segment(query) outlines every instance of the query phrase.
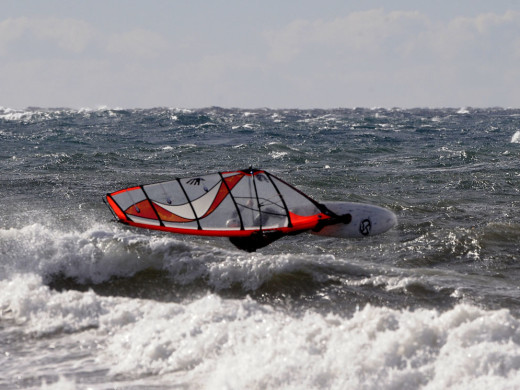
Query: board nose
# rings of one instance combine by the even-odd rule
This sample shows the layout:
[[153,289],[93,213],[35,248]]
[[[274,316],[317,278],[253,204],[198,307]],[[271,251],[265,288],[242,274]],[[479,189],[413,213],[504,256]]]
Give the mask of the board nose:
[[397,215],[390,210],[386,209],[381,209],[380,213],[380,218],[378,218],[377,223],[372,228],[372,234],[380,234],[385,232],[397,225]]

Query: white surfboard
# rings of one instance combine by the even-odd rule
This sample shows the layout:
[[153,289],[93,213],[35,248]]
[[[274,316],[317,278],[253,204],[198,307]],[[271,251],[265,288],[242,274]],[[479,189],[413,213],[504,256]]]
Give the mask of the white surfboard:
[[346,224],[342,223],[326,226],[317,232],[311,231],[311,233],[316,235],[343,238],[358,238],[380,234],[387,231],[397,224],[397,217],[393,212],[385,208],[369,204],[350,202],[321,202],[330,210],[339,215],[343,215],[349,213],[352,217],[351,221]]

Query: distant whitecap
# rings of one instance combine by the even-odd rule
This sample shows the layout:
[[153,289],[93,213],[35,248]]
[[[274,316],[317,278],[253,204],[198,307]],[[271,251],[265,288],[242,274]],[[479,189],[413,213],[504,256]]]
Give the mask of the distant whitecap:
[[275,159],[277,159],[282,158],[288,154],[287,152],[278,152],[274,151],[270,153],[270,156]]
[[512,136],[511,143],[520,143],[520,131],[518,131]]

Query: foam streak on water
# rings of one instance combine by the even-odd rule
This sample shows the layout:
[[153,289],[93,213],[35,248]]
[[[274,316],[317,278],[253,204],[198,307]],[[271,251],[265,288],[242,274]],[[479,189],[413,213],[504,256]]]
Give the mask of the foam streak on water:
[[[0,388],[140,389],[196,388],[373,389],[507,389],[520,387],[520,245],[519,110],[492,109],[434,109],[242,110],[211,109],[91,110],[34,109],[20,110],[0,109]],[[128,186],[221,170],[246,168],[251,165],[273,172],[319,200],[368,202],[389,208],[398,215],[399,225],[387,234],[362,240],[342,240],[305,234],[280,240],[254,254],[237,251],[227,240],[174,235],[131,228],[115,223],[100,197],[106,193]]]

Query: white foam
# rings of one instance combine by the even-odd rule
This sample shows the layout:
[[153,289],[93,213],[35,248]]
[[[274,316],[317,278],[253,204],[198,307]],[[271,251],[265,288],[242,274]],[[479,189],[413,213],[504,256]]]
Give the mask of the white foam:
[[241,125],[238,125],[232,126],[232,130],[241,129],[246,129],[251,130],[249,129],[254,129],[254,124],[245,124]]
[[274,159],[279,159],[284,157],[288,155],[288,153],[286,152],[279,152],[273,151],[268,154]]
[[[273,256],[258,254],[245,254],[237,255],[234,253],[229,255],[223,260],[209,264],[208,275],[210,285],[218,291],[226,289],[236,284],[240,284],[245,291],[252,291],[256,290],[266,282],[272,279],[274,275],[294,272],[302,270],[307,270],[313,265],[326,263],[330,265],[336,261],[333,255],[313,256],[308,256],[285,254],[283,255]],[[319,275],[313,275],[314,278],[319,278]]]
[[150,267],[161,267],[162,263],[161,253],[154,252],[154,246],[161,245],[161,240],[166,240],[170,250],[178,246],[182,251],[183,243],[172,238],[156,237],[151,238],[144,235],[121,229],[117,226],[95,225],[85,231],[73,230],[68,231],[49,227],[39,223],[35,223],[20,228],[0,229],[0,252],[5,253],[0,264],[0,279],[5,279],[16,273],[35,273],[45,278],[52,275],[61,273],[65,276],[74,278],[81,282],[88,281],[98,283],[105,281],[114,276],[128,276]]
[[0,282],[0,290],[2,294],[0,301],[0,308],[5,313],[10,313],[18,324],[25,324],[25,333],[41,336],[63,331],[68,332],[75,332],[98,325],[98,317],[107,311],[100,299],[91,291],[84,293],[73,291],[61,294],[52,291],[42,283],[42,278],[33,274],[27,275],[16,275],[10,280]]
[[9,121],[17,121],[30,120],[33,116],[36,113],[32,111],[25,111],[9,109],[3,109],[5,110],[0,110],[0,119],[3,119]]
[[517,131],[512,137],[511,139],[511,143],[520,143],[520,131]]
[[169,107],[168,110],[174,113],[185,114],[190,114],[194,112],[193,110],[184,108],[174,107]]
[[64,376],[60,376],[57,382],[52,383],[48,383],[44,380],[40,389],[43,390],[74,390],[78,388],[74,380],[68,379]]
[[16,274],[35,274],[47,281],[56,275],[72,278],[81,283],[99,283],[107,281],[114,277],[131,276],[147,268],[163,270],[169,273],[173,283],[184,285],[203,279],[208,286],[217,291],[227,289],[234,285],[240,285],[245,291],[254,291],[276,274],[310,269],[309,264],[331,264],[337,261],[332,255],[276,255],[250,254],[235,251],[226,240],[224,244],[225,249],[218,249],[219,239],[211,240],[211,246],[206,247],[201,239],[191,238],[185,245],[181,236],[169,235],[148,235],[113,224],[108,225],[98,224],[92,226],[84,231],[76,229],[67,231],[36,223],[18,228],[0,229],[0,252],[5,253],[0,264],[0,280],[10,278]]
[[367,306],[348,319],[333,315],[324,316],[310,312],[301,318],[293,318],[249,300],[241,302],[221,300],[215,296],[209,296],[180,310],[169,311],[143,318],[117,335],[108,348],[108,352],[124,357],[113,369],[114,374],[133,371],[156,375],[186,372],[189,378],[205,378],[205,388],[365,388],[370,389],[416,387],[426,383],[433,388],[444,388],[489,383],[491,375],[497,385],[508,383],[518,383],[520,363],[517,358],[519,351],[518,321],[506,311],[488,312],[469,306],[459,306],[444,314],[426,310],[412,312]]
[[[145,378],[157,385],[191,388],[237,388],[342,389],[347,388],[382,389],[421,388],[430,389],[453,388],[460,389],[515,388],[520,386],[520,321],[512,316],[508,310],[491,311],[464,304],[442,313],[432,310],[398,310],[367,305],[349,317],[332,314],[324,315],[310,311],[298,318],[247,298],[242,300],[226,300],[212,294],[187,304],[165,303],[135,299],[96,296],[93,292],[82,293],[71,291],[59,293],[51,290],[42,284],[41,278],[26,275],[0,282],[0,306],[5,316],[11,317],[26,334],[36,337],[67,332],[72,345],[78,338],[96,347],[90,349],[88,360],[98,370],[109,369],[108,378]],[[61,376],[67,372],[55,372]]]

